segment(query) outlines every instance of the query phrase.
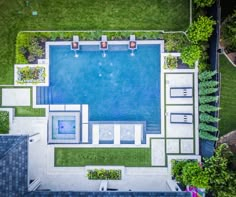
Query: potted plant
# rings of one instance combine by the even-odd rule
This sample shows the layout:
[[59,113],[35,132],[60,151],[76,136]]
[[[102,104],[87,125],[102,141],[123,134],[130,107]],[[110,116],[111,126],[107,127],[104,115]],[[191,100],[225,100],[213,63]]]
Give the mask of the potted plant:
[[167,70],[167,68],[171,69],[175,69],[177,66],[177,57],[170,55],[169,55],[165,57],[165,61],[164,66]]

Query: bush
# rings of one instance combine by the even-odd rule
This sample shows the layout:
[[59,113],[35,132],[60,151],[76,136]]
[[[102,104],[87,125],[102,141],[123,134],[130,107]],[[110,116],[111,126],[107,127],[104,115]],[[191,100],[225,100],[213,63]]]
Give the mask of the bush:
[[230,16],[225,19],[225,20],[222,24],[221,33],[223,40],[223,42],[225,46],[229,52],[232,51],[236,51],[236,36],[235,38],[236,32],[236,22],[235,24],[236,18],[236,10],[234,10],[234,13]]
[[200,81],[204,81],[212,79],[213,76],[217,74],[217,71],[215,70],[213,71],[205,71],[200,74],[199,75],[199,79]]
[[215,93],[216,91],[217,93],[218,88],[200,88],[199,91],[199,95],[201,96],[205,95],[203,96],[208,95]]
[[200,138],[203,139],[213,141],[217,141],[218,139],[218,138],[211,134],[206,131],[204,131],[200,130],[199,135]]
[[219,120],[219,119],[215,117],[205,113],[201,113],[200,116],[200,121],[203,122],[218,122]]
[[199,46],[195,45],[192,45],[188,46],[184,48],[183,49],[181,53],[180,59],[186,64],[189,65],[190,68],[194,68],[195,67],[195,63],[201,56],[201,50]]
[[87,175],[88,179],[93,180],[121,180],[121,170],[114,170],[110,169],[112,170],[99,169],[95,169],[93,170],[89,170],[87,171]]
[[200,123],[199,125],[199,129],[204,131],[213,132],[217,132],[218,130],[218,128],[210,125],[208,125],[204,123]]
[[[165,51],[170,52],[176,52],[181,51],[181,49],[189,45],[189,41],[187,40],[185,35],[181,33],[177,33],[173,34],[169,33],[162,34],[163,36],[163,38],[165,42]],[[161,36],[157,37],[155,38],[161,38],[159,37]]]
[[215,0],[194,0],[194,2],[197,6],[198,7],[202,7],[200,8],[207,7],[211,7],[215,2]]
[[219,82],[217,81],[202,81],[204,82],[200,82],[199,85],[200,88],[213,88],[217,86]]
[[206,176],[209,177],[209,188],[210,192],[212,192],[213,196],[218,196],[222,197],[226,196],[231,197],[235,196],[236,190],[235,183],[236,185],[236,175],[229,167],[229,165],[232,159],[232,153],[229,149],[228,145],[226,144],[221,144],[215,151],[215,155],[210,158],[205,160],[205,162],[204,167],[206,172]]
[[175,180],[181,183],[183,183],[183,177],[182,177],[184,166],[190,161],[186,160],[173,160],[171,161],[172,163],[172,170],[171,172],[173,177],[174,175],[175,179]]
[[[205,63],[201,62],[201,59],[198,66],[199,72],[200,73],[209,69],[210,65]],[[203,57],[203,54],[202,55]]]
[[200,105],[199,107],[199,111],[202,112],[214,112],[219,110],[219,108],[208,104],[204,104],[206,105]]
[[31,56],[40,57],[42,57],[43,56],[44,52],[41,46],[40,46],[38,41],[37,38],[32,38],[31,41],[30,46],[29,44],[28,50]]
[[208,41],[208,39],[211,35],[213,31],[213,25],[217,24],[216,23],[215,21],[208,17],[204,16],[200,16],[197,20],[198,21],[193,22],[189,27],[187,31],[187,35],[190,41],[196,44],[200,42],[201,41]]
[[199,103],[202,104],[214,102],[218,101],[219,97],[217,96],[200,96],[199,99]]
[[0,134],[5,134],[9,133],[9,112],[7,111],[0,111]]
[[183,183],[186,185],[195,186],[193,187],[203,188],[207,189],[209,187],[208,182],[209,184],[209,179],[206,175],[206,174],[198,163],[197,161],[195,162],[190,162],[185,165],[183,169]]

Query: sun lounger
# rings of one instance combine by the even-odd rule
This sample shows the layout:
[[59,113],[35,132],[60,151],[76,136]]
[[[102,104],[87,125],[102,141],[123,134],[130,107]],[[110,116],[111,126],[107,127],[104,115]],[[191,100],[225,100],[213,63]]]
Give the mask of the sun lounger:
[[170,123],[175,124],[192,124],[193,122],[193,117],[192,113],[171,113],[170,116]]
[[192,98],[193,94],[192,87],[171,87],[170,90],[170,97],[173,98]]
[[106,35],[102,35],[100,45],[100,50],[108,50],[108,46],[107,37]]

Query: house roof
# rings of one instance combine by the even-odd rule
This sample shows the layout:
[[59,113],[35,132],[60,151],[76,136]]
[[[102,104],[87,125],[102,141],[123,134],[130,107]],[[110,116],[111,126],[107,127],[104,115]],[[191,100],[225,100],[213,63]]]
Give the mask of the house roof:
[[2,195],[11,196],[16,196],[23,195],[28,189],[28,137],[26,136],[17,136],[1,135],[0,138],[0,191],[2,197]]

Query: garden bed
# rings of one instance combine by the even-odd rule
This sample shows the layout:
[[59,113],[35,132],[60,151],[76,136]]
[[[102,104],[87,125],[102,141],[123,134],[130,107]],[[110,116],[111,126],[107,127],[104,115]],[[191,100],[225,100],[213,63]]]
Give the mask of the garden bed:
[[38,64],[30,65],[25,64],[27,65],[22,64],[24,65],[15,65],[15,85],[34,85],[47,86],[48,84],[48,66],[46,65],[36,65]]
[[111,169],[96,169],[92,170],[88,170],[87,172],[87,176],[89,180],[121,180],[121,170]]

